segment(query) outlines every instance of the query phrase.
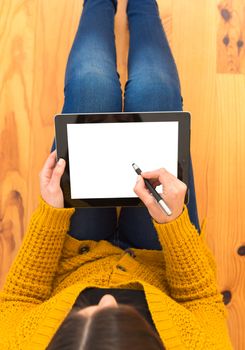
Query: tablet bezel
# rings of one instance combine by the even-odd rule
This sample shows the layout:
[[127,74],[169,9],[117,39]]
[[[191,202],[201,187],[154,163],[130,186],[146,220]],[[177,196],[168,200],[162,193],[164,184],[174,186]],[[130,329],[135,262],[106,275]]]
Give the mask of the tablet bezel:
[[[86,123],[119,123],[142,122],[164,122],[175,121],[179,122],[178,135],[178,178],[188,186],[188,179],[190,156],[190,112],[129,112],[107,113],[90,113],[68,114],[59,114],[55,116],[55,141],[57,149],[57,159],[62,158],[66,159],[66,165],[64,173],[61,180],[61,186],[64,196],[65,207],[104,207],[127,206],[141,206],[143,205],[139,198],[112,198],[76,199],[72,199],[71,194],[69,170],[68,143],[67,130],[67,124]],[[154,169],[143,169],[146,171]]]

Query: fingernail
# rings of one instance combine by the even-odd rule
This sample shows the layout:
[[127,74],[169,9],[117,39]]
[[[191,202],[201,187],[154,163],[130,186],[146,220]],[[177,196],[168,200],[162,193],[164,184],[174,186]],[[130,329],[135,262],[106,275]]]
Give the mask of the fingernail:
[[60,158],[58,162],[58,165],[62,166],[64,164],[65,160],[61,158]]

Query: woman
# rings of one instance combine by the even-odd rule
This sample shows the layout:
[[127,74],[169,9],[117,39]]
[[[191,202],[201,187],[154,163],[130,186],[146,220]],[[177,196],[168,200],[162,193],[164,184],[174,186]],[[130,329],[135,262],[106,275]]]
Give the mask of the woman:
[[[0,344],[2,350],[11,349],[51,350],[60,349],[165,349],[231,349],[225,321],[225,310],[216,283],[214,261],[198,232],[198,223],[192,173],[190,179],[191,198],[189,209],[183,204],[187,186],[163,169],[144,173],[139,177],[134,189],[147,208],[122,208],[118,221],[115,208],[97,209],[63,209],[64,201],[59,182],[65,167],[64,160],[55,161],[56,154],[54,150],[46,161],[40,174],[41,196],[39,206],[33,215],[23,243],[10,271],[0,297]],[[113,27],[117,4],[115,0],[85,0],[83,13],[69,59],[66,73],[64,113],[89,112],[117,112],[122,110],[121,88],[116,69],[116,58]],[[154,111],[181,110],[182,104],[177,70],[160,21],[156,0],[129,0],[127,8],[130,34],[129,77],[125,90],[124,111]],[[145,187],[143,177],[152,180],[155,185],[163,185],[163,198],[172,210],[172,216],[166,216]]]

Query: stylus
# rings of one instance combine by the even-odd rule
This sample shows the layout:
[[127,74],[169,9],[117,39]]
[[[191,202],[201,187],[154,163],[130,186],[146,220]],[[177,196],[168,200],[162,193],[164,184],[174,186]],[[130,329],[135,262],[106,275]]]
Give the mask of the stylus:
[[[157,192],[151,184],[149,180],[144,178],[144,181],[146,186],[154,197],[159,204],[160,206],[168,216],[172,215],[172,212],[158,192]],[[138,175],[141,175],[142,172],[140,168],[134,163],[132,165],[134,169]]]

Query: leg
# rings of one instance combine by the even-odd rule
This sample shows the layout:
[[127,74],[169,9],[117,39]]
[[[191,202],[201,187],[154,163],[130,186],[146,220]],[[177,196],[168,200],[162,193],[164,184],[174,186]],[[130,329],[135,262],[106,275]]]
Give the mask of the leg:
[[[129,77],[125,91],[125,111],[177,111],[182,110],[182,102],[179,79],[177,69],[159,16],[158,7],[155,0],[129,0],[127,10],[129,23],[130,39],[129,62],[128,61]],[[123,235],[132,246],[140,248],[151,249],[161,249],[158,239],[149,214],[146,208],[123,208],[121,212],[119,223],[119,234]],[[189,209],[192,222],[199,228],[192,171],[190,171],[189,186],[191,191]]]
[[[113,112],[122,111],[122,99],[119,78],[116,67],[116,55],[114,33],[114,16],[117,4],[116,0],[85,0],[82,14],[78,29],[69,57],[66,71],[65,84],[65,101],[62,113],[107,112]],[[113,239],[117,221],[115,208],[109,208],[101,209],[97,208],[89,209],[82,209],[77,209],[72,217],[69,234],[80,240],[84,240],[89,239],[97,241],[103,239]]]
[[113,112],[122,110],[122,106],[121,89],[116,66],[116,55],[114,31],[114,16],[117,4],[117,0],[85,0],[83,11],[78,29],[68,61],[66,72],[65,85],[65,101],[63,113],[90,112]]
[[125,94],[125,111],[167,111],[176,110],[178,111],[182,109],[182,100],[180,92],[180,84],[177,70],[159,15],[157,4],[155,0],[129,0],[127,10],[129,23],[130,37],[130,44],[128,64],[128,69],[129,77],[126,85]]

